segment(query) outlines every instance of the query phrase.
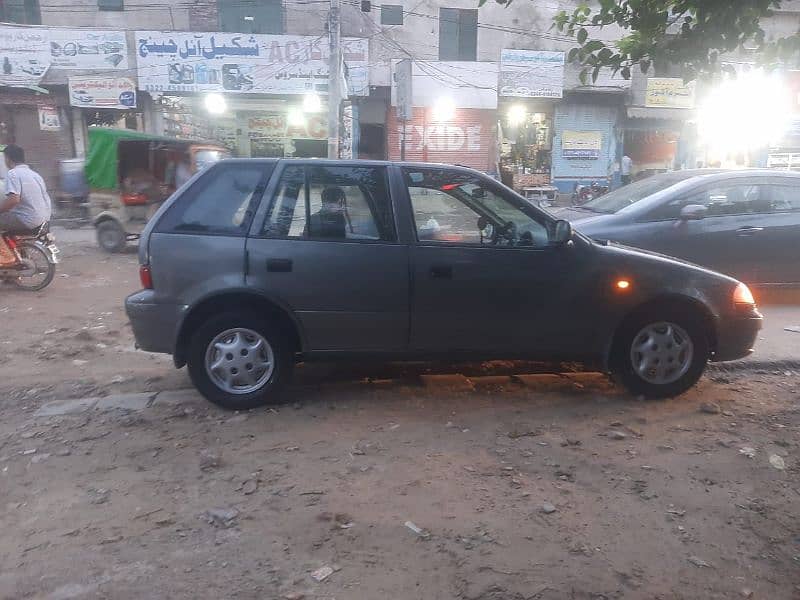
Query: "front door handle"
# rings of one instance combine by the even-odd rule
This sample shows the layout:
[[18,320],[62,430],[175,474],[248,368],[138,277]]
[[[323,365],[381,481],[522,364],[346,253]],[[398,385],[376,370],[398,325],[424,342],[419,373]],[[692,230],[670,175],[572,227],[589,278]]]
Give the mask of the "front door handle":
[[433,265],[430,269],[430,277],[438,279],[452,279],[453,273],[452,266],[446,265]]
[[763,227],[746,226],[740,228],[736,230],[737,235],[743,237],[754,235],[756,233],[763,231]]
[[268,259],[266,263],[268,273],[269,272],[281,272],[279,273],[291,272],[293,267],[292,259],[282,259]]

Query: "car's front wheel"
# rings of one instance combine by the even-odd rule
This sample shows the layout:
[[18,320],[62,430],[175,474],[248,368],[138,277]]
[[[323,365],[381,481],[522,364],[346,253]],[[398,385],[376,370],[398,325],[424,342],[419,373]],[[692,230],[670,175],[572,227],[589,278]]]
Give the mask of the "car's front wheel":
[[188,367],[191,379],[199,391],[211,402],[228,410],[246,410],[277,401],[280,392],[290,377],[293,366],[293,356],[286,338],[280,328],[255,314],[224,313],[210,319],[198,328],[191,339],[188,355]]
[[709,341],[702,320],[689,311],[663,307],[646,311],[626,321],[617,334],[612,352],[612,371],[616,378],[633,393],[653,398],[673,397],[682,394],[694,385],[702,375],[706,367],[710,353]]

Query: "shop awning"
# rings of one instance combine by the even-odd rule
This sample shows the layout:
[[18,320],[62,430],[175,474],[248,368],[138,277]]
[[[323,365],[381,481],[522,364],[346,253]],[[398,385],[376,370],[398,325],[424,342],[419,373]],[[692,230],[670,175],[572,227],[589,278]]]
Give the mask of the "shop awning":
[[684,122],[695,118],[695,111],[691,109],[656,107],[630,106],[627,109],[627,116],[631,119],[650,119],[676,121]]

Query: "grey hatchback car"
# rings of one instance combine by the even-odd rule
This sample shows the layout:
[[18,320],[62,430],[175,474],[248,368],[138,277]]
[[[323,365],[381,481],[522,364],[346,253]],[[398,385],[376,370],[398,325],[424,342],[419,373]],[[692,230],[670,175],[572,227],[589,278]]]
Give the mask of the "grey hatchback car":
[[138,249],[143,290],[128,297],[125,305],[140,349],[172,354],[177,368],[187,364],[194,384],[211,401],[228,409],[247,409],[272,401],[289,379],[295,362],[318,360],[537,359],[582,361],[589,368],[612,373],[633,392],[653,397],[675,396],[697,382],[709,360],[734,360],[750,353],[762,320],[748,288],[732,278],[661,255],[590,240],[485,175],[469,169],[443,165],[357,161],[235,159],[223,161],[198,174],[164,204],[145,229]]

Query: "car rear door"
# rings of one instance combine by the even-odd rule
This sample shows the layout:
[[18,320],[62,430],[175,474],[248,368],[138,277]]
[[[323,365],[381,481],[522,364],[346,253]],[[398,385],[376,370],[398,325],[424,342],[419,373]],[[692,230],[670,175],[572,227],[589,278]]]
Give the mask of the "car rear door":
[[247,284],[294,313],[301,325],[306,347],[311,352],[342,351],[403,351],[408,344],[409,296],[408,247],[398,241],[389,188],[388,166],[378,164],[358,164],[282,161],[273,178],[247,241]]
[[750,282],[757,284],[800,284],[800,177],[770,177],[769,195],[768,200],[756,207],[743,226],[749,228],[746,242],[749,248],[752,278]]

